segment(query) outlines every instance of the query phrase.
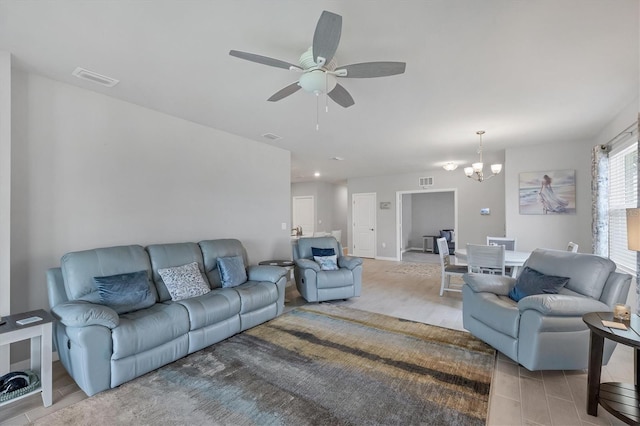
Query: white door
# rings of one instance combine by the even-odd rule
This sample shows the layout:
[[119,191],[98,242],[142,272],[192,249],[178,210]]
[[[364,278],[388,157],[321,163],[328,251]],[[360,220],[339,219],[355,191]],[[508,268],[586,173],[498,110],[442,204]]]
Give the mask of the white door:
[[353,204],[352,216],[353,220],[353,256],[375,258],[376,238],[376,208],[376,193],[352,194]]
[[297,196],[293,197],[292,228],[300,226],[302,229],[304,236],[313,236],[315,228],[315,207],[314,196]]

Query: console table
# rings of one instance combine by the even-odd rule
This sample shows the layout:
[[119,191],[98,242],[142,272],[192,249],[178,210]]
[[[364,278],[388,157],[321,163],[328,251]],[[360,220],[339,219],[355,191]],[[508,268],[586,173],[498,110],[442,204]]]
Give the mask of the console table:
[[[583,319],[590,331],[590,348],[588,372],[587,414],[597,416],[598,403],[617,418],[628,424],[640,425],[640,396],[639,392],[640,378],[640,317],[632,313],[630,321],[621,321],[627,326],[627,330],[623,330],[607,327],[602,324],[602,320],[613,321],[613,312],[595,312],[583,315]],[[605,338],[609,339],[634,348],[634,384],[618,383],[600,383],[604,343]]]
[[[6,323],[0,326],[0,346],[5,345],[24,340],[30,339],[30,369],[39,375],[41,386],[33,391],[0,404],[0,406],[5,405],[33,394],[41,392],[43,403],[46,408],[52,405],[52,325],[53,317],[47,312],[42,309],[3,317]],[[23,325],[16,324],[16,321],[34,316],[38,316],[43,320]],[[0,372],[1,376],[8,372]]]

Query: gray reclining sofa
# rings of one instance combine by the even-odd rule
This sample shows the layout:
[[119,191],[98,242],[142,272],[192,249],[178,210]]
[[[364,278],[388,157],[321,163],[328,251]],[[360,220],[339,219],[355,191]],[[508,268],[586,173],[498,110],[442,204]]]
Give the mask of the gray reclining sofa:
[[[54,340],[61,362],[83,391],[89,396],[121,384],[226,338],[274,318],[283,312],[287,269],[275,266],[248,266],[246,251],[238,239],[207,240],[208,241],[153,245],[146,247],[135,245],[111,247],[68,253],[61,258],[61,266],[47,271],[48,294],[51,311],[57,320],[54,324]],[[143,285],[147,284],[142,306],[118,306],[121,313],[103,303],[108,294],[95,283],[114,276],[140,276]],[[158,270],[190,264],[195,269],[193,262],[197,262],[197,269],[207,288],[201,288],[206,294],[174,301]],[[218,259],[238,259],[239,255],[242,259],[238,268],[247,268],[238,275],[246,281],[223,289]],[[226,272],[234,272],[221,263]]]
[[[515,285],[517,279],[503,276],[467,273],[463,277],[465,283],[463,287],[463,325],[465,329],[529,370],[573,370],[588,368],[590,332],[581,317],[587,312],[612,312],[614,304],[626,302],[631,279],[630,275],[616,272],[616,264],[609,259],[594,255],[546,249],[535,249],[520,271],[521,275],[526,266],[545,275],[569,278],[568,282],[555,294],[535,294],[524,297],[517,302],[511,299],[508,295]],[[608,362],[615,347],[615,342],[607,340],[604,347],[603,364]]]

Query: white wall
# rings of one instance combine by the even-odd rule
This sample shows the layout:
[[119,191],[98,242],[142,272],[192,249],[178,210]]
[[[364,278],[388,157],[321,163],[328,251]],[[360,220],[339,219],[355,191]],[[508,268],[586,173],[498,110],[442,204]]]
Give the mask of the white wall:
[[11,312],[48,307],[45,279],[45,269],[59,265],[59,258],[66,252],[111,245],[180,242],[220,238],[238,238],[246,246],[251,264],[268,258],[290,257],[290,154],[286,151],[189,122],[102,95],[34,75],[13,71],[13,170],[11,239],[12,257]]
[[[580,252],[591,253],[591,153],[594,143],[589,141],[583,142],[557,143],[509,149],[506,152],[506,162],[509,166],[505,174],[505,188],[507,236],[516,237],[518,250],[533,250],[540,247],[565,250],[569,241],[578,243]],[[546,215],[520,215],[519,210],[519,173],[524,172],[541,172],[554,170],[575,170],[576,186],[576,214]]]
[[[461,169],[450,172],[439,169],[419,173],[385,176],[354,178],[348,179],[349,201],[354,193],[376,193],[378,203],[388,201],[392,204],[391,209],[377,210],[377,240],[376,257],[389,258],[397,258],[396,203],[396,192],[401,191],[417,191],[423,189],[418,186],[420,177],[434,176],[434,184],[429,190],[457,189],[458,203],[458,229],[456,229],[456,241],[461,246],[471,243],[486,243],[486,235],[504,235],[505,228],[504,172],[489,180],[479,183],[466,177]],[[503,153],[484,153],[485,164],[504,163]],[[481,216],[480,209],[486,207],[491,208],[491,215]],[[352,230],[349,226],[349,244],[352,244]],[[349,203],[349,219],[351,219],[351,203]]]
[[[611,121],[594,140],[568,142],[558,141],[553,143],[508,149],[505,154],[505,162],[507,166],[505,173],[505,190],[507,235],[517,237],[518,248],[524,250],[532,250],[539,247],[565,249],[569,240],[578,243],[580,252],[592,253],[592,220],[591,159],[593,147],[599,144],[606,143],[637,120],[638,108],[637,99],[613,116]],[[527,172],[574,169],[576,173],[576,215],[519,215],[519,173]]]

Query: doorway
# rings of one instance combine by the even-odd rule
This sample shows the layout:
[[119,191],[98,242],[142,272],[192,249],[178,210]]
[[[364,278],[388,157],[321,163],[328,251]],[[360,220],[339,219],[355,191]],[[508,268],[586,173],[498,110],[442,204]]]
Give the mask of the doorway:
[[358,257],[375,258],[376,252],[376,193],[360,193],[356,194],[352,194],[353,206],[352,216],[353,218],[352,230],[353,240],[353,255]]
[[314,196],[294,196],[292,200],[292,227],[294,228],[300,226],[302,229],[302,235],[312,237],[315,230],[315,203]]
[[433,246],[434,242],[432,236],[439,236],[439,231],[443,229],[455,229],[455,241],[459,241],[458,224],[458,213],[457,190],[453,189],[427,190],[397,191],[397,209],[396,222],[397,229],[396,260],[403,260],[403,253],[407,252],[406,261],[425,261],[429,263],[439,262],[439,256],[433,254]]

